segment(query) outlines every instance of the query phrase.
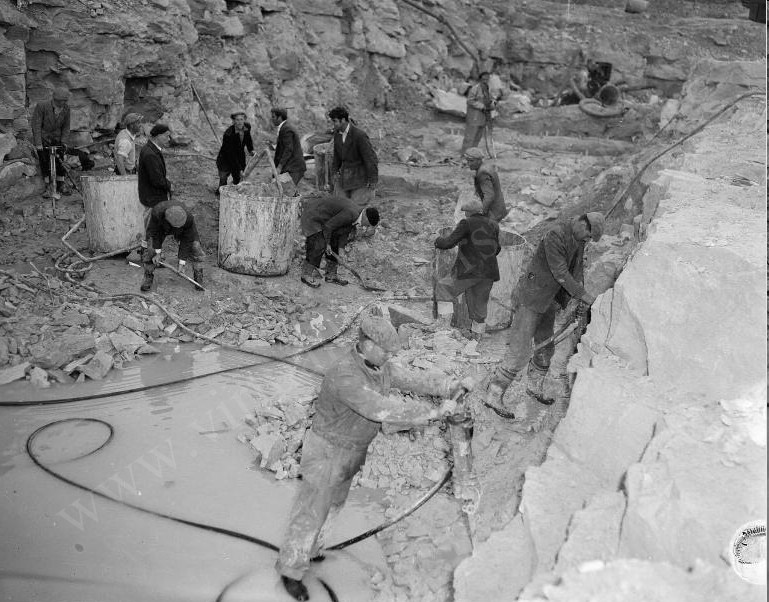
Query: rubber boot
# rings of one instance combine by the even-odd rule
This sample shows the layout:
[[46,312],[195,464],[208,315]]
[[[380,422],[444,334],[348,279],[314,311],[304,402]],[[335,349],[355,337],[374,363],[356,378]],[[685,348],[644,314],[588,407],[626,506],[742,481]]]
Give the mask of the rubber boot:
[[140,287],[141,291],[147,292],[147,291],[151,290],[153,284],[154,278],[154,274],[151,272],[145,270],[144,274],[144,278]]
[[301,278],[301,282],[311,287],[316,288],[321,287],[321,281],[316,277],[317,268],[305,260],[303,264]]
[[200,286],[195,286],[196,290],[203,290],[203,286],[204,282],[203,281],[204,277],[203,268],[195,268],[193,271],[193,278]]
[[492,377],[489,383],[482,403],[487,407],[491,409],[501,417],[507,419],[511,420],[515,419],[515,415],[512,410],[505,408],[503,402],[504,394],[515,376],[515,373],[509,377],[503,376],[496,372]]
[[282,575],[281,580],[285,589],[295,600],[302,601],[307,601],[310,597],[307,589],[301,580],[296,580],[286,576]]
[[532,362],[530,362],[528,367],[527,376],[527,387],[526,392],[533,397],[539,402],[545,405],[551,405],[554,401],[554,399],[545,397],[544,392],[544,381],[549,368],[543,368],[538,366]]
[[326,266],[325,281],[336,284],[342,286],[348,285],[349,281],[338,276],[337,272],[338,270],[338,263],[327,263]]

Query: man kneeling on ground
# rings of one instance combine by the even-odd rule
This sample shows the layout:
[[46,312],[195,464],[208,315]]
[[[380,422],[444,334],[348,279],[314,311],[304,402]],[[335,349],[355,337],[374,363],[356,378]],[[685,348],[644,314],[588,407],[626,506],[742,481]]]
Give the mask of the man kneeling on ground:
[[171,201],[163,201],[152,208],[146,234],[146,238],[149,243],[143,254],[144,278],[140,289],[145,292],[151,289],[154,278],[154,270],[160,263],[163,242],[168,235],[172,235],[179,243],[178,258],[179,271],[184,272],[187,260],[193,265],[193,278],[198,284],[203,285],[203,261],[205,257],[195,224],[194,217],[179,204]]
[[500,279],[497,258],[501,248],[499,242],[499,227],[496,221],[485,215],[483,206],[479,200],[472,200],[461,206],[466,215],[448,236],[439,236],[434,243],[438,249],[448,249],[458,245],[457,257],[450,276],[446,276],[438,281],[435,288],[439,318],[449,326],[453,312],[453,299],[464,292],[470,317],[472,321],[471,330],[474,338],[479,339],[485,331],[485,322],[489,297],[493,283]]
[[379,211],[371,206],[358,213],[351,198],[332,196],[308,204],[303,209],[301,217],[302,232],[305,236],[306,259],[303,265],[301,281],[309,286],[316,288],[321,285],[318,275],[321,258],[326,250],[326,260],[325,281],[340,285],[347,285],[348,281],[338,276],[338,262],[335,256],[340,254],[340,250],[346,246],[351,235],[359,225],[366,230],[379,224]]
[[[471,390],[474,385],[472,379],[456,380],[439,371],[413,371],[389,360],[400,348],[399,336],[391,323],[383,318],[368,316],[361,322],[357,344],[324,377],[315,406],[316,412],[304,439],[300,469],[302,480],[290,513],[289,522],[280,550],[276,568],[288,593],[297,600],[309,600],[309,593],[302,580],[314,558],[323,558],[324,532],[328,517],[338,514],[347,498],[353,477],[365,462],[368,446],[378,433],[382,423],[398,426],[423,426],[442,419],[456,411],[456,402],[449,398],[462,390]],[[440,408],[423,402],[402,403],[389,397],[390,387],[445,398]]]

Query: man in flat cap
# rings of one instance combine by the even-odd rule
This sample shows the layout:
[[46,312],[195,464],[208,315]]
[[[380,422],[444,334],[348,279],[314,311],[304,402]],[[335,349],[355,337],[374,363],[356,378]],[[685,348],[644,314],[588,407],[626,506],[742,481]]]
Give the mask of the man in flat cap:
[[[366,316],[361,323],[357,342],[346,357],[337,363],[324,377],[316,403],[312,426],[305,435],[300,469],[302,480],[290,514],[288,526],[280,549],[277,566],[285,588],[296,600],[309,600],[309,594],[301,580],[309,568],[311,559],[322,553],[323,540],[322,531],[329,515],[338,513],[346,499],[354,476],[365,461],[368,447],[383,423],[409,427],[426,425],[431,421],[437,421],[454,412],[457,404],[450,397],[463,389],[468,390],[474,385],[471,379],[459,380],[449,378],[442,372],[410,371],[389,359],[401,348],[397,333],[390,322],[383,318]],[[440,407],[434,407],[422,402],[403,402],[388,397],[391,387],[446,399]]]
[[372,203],[378,181],[378,159],[368,136],[364,130],[351,123],[349,113],[346,108],[340,106],[332,109],[328,114],[334,128],[332,170],[334,181],[334,193],[338,196],[344,196],[350,199],[357,210],[361,211]]
[[482,67],[478,77],[478,83],[470,87],[467,93],[465,130],[461,150],[462,155],[469,148],[478,146],[483,136],[487,126],[491,127],[492,120],[496,113],[496,99],[489,88],[490,74],[488,67]]
[[274,163],[281,182],[284,186],[290,182],[294,185],[292,193],[295,197],[298,193],[298,185],[306,171],[306,165],[299,135],[293,125],[287,121],[287,110],[283,108],[271,108],[271,122],[277,129],[277,140],[274,158]]
[[136,147],[136,137],[141,130],[142,116],[136,113],[128,113],[123,119],[123,124],[124,128],[118,134],[115,140],[113,152],[116,168],[116,172],[120,175],[130,175],[136,173],[137,166]]
[[[245,150],[248,150],[250,157],[255,153],[251,133],[251,125],[246,122],[246,115],[244,111],[236,110],[231,115],[232,125],[225,130],[221,147],[216,159],[219,179],[219,187],[226,185],[231,175],[233,184],[238,184],[241,180],[243,172],[246,166]],[[219,197],[219,189],[217,188],[216,196]]]
[[[160,123],[154,125],[150,132],[150,138],[147,144],[141,149],[137,168],[138,180],[138,194],[140,203],[145,207],[144,216],[145,232],[148,227],[152,208],[160,203],[171,199],[172,191],[171,183],[167,177],[166,165],[162,152],[170,143],[171,133],[167,125]],[[147,249],[147,237],[141,243],[143,249]]]
[[435,248],[446,249],[458,246],[457,257],[450,275],[440,279],[436,284],[435,290],[439,318],[449,326],[453,311],[452,300],[464,292],[471,323],[471,337],[479,340],[485,331],[485,322],[489,296],[494,282],[499,280],[497,256],[501,249],[499,242],[499,227],[497,222],[484,215],[483,207],[479,200],[473,199],[462,206],[465,216],[448,236],[439,236],[434,242]]
[[204,276],[202,263],[205,258],[193,216],[181,204],[170,201],[164,201],[152,207],[149,223],[147,230],[148,247],[144,249],[142,259],[144,266],[144,279],[141,285],[141,290],[146,292],[151,289],[154,278],[154,270],[161,260],[162,245],[167,235],[172,235],[179,244],[178,253],[178,262],[179,270],[184,272],[188,261],[193,265],[193,279],[202,286]]
[[565,307],[570,298],[577,298],[583,305],[583,310],[590,307],[595,301],[595,296],[587,291],[583,284],[583,259],[586,242],[590,239],[597,242],[602,235],[604,227],[604,216],[597,212],[591,212],[551,226],[539,244],[521,282],[518,297],[518,303],[510,329],[509,347],[500,364],[492,376],[487,389],[484,403],[502,417],[514,419],[514,412],[502,405],[505,392],[512,381],[528,363],[528,374],[527,393],[545,405],[550,405],[554,399],[546,399],[543,394],[544,380],[549,368],[555,345],[551,342],[534,354],[529,362],[532,339],[535,346],[552,337],[556,310]]
[[478,147],[472,147],[465,150],[463,155],[469,168],[475,171],[474,180],[475,192],[483,207],[484,214],[498,223],[508,214],[509,210],[506,206],[499,176],[494,163],[490,160],[485,160],[483,152]]
[[16,146],[8,152],[5,158],[6,161],[17,160],[32,166],[38,164],[38,155],[36,150],[29,138],[30,126],[26,117],[21,116],[14,119],[12,125],[16,140]]
[[[52,99],[38,103],[33,110],[32,120],[33,142],[37,150],[41,171],[47,183],[53,178],[56,182],[56,191],[66,195],[70,194],[71,190],[65,182],[66,171],[62,163],[70,133],[70,110],[68,104],[70,94],[66,88],[56,88],[53,92]],[[55,174],[50,173],[50,152],[52,147],[56,147]],[[48,196],[47,188],[44,196]]]

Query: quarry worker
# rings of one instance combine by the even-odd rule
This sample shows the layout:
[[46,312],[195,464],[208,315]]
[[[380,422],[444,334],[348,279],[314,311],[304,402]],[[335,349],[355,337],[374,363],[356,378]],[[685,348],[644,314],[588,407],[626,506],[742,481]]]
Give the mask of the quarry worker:
[[144,279],[140,287],[142,291],[150,291],[154,278],[154,270],[161,260],[162,245],[167,235],[171,235],[179,242],[178,255],[178,269],[184,273],[188,261],[193,265],[193,279],[202,286],[204,277],[202,263],[205,258],[193,216],[180,204],[172,201],[164,201],[152,207],[146,236],[150,246],[144,249],[142,259],[144,266]]
[[498,173],[494,164],[491,160],[485,160],[482,151],[476,147],[470,147],[464,153],[464,157],[469,168],[475,171],[474,181],[475,191],[482,204],[485,215],[497,222],[501,221],[508,214],[509,210],[506,206]]
[[233,184],[237,184],[241,181],[246,165],[245,151],[247,150],[251,157],[254,153],[254,147],[251,135],[251,125],[246,122],[246,115],[244,111],[237,110],[230,114],[232,125],[227,128],[224,133],[221,146],[216,161],[219,179],[219,184],[215,195],[219,196],[219,187],[227,185],[228,179],[231,175]]
[[462,155],[468,148],[477,147],[488,127],[490,132],[492,121],[496,114],[496,100],[489,89],[490,72],[484,69],[479,75],[479,82],[469,88],[467,93],[465,131],[461,149]]
[[29,121],[24,117],[18,117],[13,120],[12,125],[16,141],[16,146],[10,150],[5,157],[5,161],[20,161],[26,164],[33,166],[38,163],[38,156],[36,148],[29,139],[30,128]]
[[334,130],[332,171],[334,180],[334,192],[339,196],[344,196],[350,199],[359,212],[372,203],[378,181],[378,159],[367,134],[361,129],[351,123],[348,111],[343,107],[336,107],[327,114],[332,122]]
[[271,108],[271,119],[273,124],[277,129],[277,139],[274,160],[279,179],[283,185],[293,183],[293,196],[298,196],[298,185],[307,169],[299,135],[293,125],[287,121],[287,110],[283,108]]
[[[145,233],[149,225],[151,209],[159,203],[170,200],[172,193],[172,186],[167,177],[166,166],[162,151],[170,143],[171,133],[169,127],[163,123],[154,125],[150,132],[150,138],[148,142],[141,150],[137,167],[138,181],[138,194],[140,203],[145,207],[144,215]],[[147,248],[147,236],[141,243],[143,250]]]
[[116,172],[120,175],[130,175],[136,173],[137,166],[136,145],[135,141],[136,137],[141,131],[142,116],[136,113],[128,113],[123,119],[124,128],[118,134],[115,140],[113,152],[115,162]]
[[351,233],[356,229],[356,224],[362,227],[375,227],[379,222],[380,217],[377,208],[369,207],[359,212],[348,197],[329,196],[307,204],[303,209],[300,220],[302,231],[306,238],[305,245],[306,256],[301,275],[301,281],[311,287],[316,288],[322,284],[317,276],[321,259],[326,250],[326,258],[325,281],[339,285],[347,285],[348,281],[338,276],[338,261],[330,251],[338,255],[342,253],[341,249],[347,244]]
[[[70,93],[66,88],[55,88],[51,100],[38,103],[33,110],[32,121],[33,141],[37,151],[42,173],[47,184],[55,177],[57,192],[67,195],[71,193],[71,189],[65,182],[66,171],[62,163],[64,152],[64,147],[69,138],[70,132],[70,110],[68,104]],[[50,147],[58,147],[55,162],[55,174],[50,173]],[[48,187],[43,196],[48,196]]]
[[482,204],[476,198],[462,205],[465,216],[448,236],[439,236],[434,242],[436,248],[447,249],[458,246],[457,257],[450,275],[438,280],[435,289],[439,318],[445,325],[449,326],[453,310],[452,300],[464,292],[470,318],[472,338],[479,339],[485,332],[488,300],[494,282],[500,280],[497,257],[501,249],[499,242],[499,227],[497,222],[484,215]]
[[383,318],[367,316],[361,323],[357,344],[324,377],[316,403],[313,422],[304,439],[300,470],[302,477],[300,488],[295,498],[276,566],[287,592],[298,600],[307,600],[310,596],[301,580],[309,568],[311,558],[317,557],[324,543],[321,534],[330,512],[335,515],[345,503],[353,477],[366,460],[367,448],[378,432],[382,423],[409,427],[426,425],[453,413],[456,408],[455,402],[449,398],[438,408],[422,402],[404,403],[388,397],[391,388],[448,398],[463,389],[470,390],[473,386],[472,380],[450,379],[442,372],[410,371],[389,359],[401,348],[397,333],[390,322]]
[[[554,319],[558,306],[564,309],[570,297],[574,297],[589,307],[595,302],[595,296],[587,292],[583,284],[583,258],[585,245],[588,240],[599,241],[604,229],[604,218],[601,213],[591,212],[551,226],[539,244],[527,268],[519,293],[519,304],[515,312],[510,329],[509,346],[500,364],[492,376],[483,402],[502,417],[514,418],[512,411],[501,405],[505,393],[511,382],[524,367],[529,357],[533,338],[534,346],[553,336]],[[532,356],[528,366],[527,393],[541,403],[548,405],[554,401],[543,396],[543,385],[555,347],[552,342]]]

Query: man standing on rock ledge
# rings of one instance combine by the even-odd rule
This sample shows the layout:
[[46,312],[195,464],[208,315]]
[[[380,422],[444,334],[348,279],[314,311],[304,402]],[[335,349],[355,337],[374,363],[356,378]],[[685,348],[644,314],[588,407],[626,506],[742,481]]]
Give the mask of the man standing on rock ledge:
[[586,291],[583,282],[583,258],[586,241],[590,239],[597,242],[601,238],[604,227],[604,218],[601,213],[592,212],[573,218],[567,222],[554,224],[544,236],[527,268],[519,293],[519,302],[510,329],[509,347],[500,364],[492,376],[486,392],[484,403],[502,417],[511,419],[515,417],[511,409],[502,406],[504,395],[510,384],[529,361],[527,392],[541,403],[549,406],[554,400],[543,397],[543,385],[555,347],[552,342],[536,352],[529,362],[532,339],[535,345],[545,341],[552,336],[557,305],[564,309],[570,297],[578,299],[588,307],[594,303],[595,296]]
[[483,153],[478,147],[467,148],[463,155],[469,168],[475,171],[474,182],[476,194],[483,206],[483,213],[498,223],[503,220],[510,210],[506,206],[498,173],[492,161],[485,161]]
[[334,127],[332,172],[334,176],[334,190],[335,194],[351,199],[358,212],[371,204],[378,181],[378,159],[367,134],[361,129],[351,124],[348,111],[343,107],[336,107],[330,111],[328,115],[332,122]]
[[[347,498],[353,477],[366,460],[367,448],[378,432],[382,423],[405,426],[423,426],[456,412],[456,402],[449,398],[463,389],[470,390],[473,386],[472,379],[450,379],[442,372],[409,371],[398,364],[389,362],[392,355],[401,348],[396,330],[389,321],[382,318],[368,316],[361,322],[358,341],[350,353],[324,376],[315,406],[316,411],[311,428],[307,431],[302,450],[301,469],[302,481],[294,502],[276,566],[286,591],[297,600],[309,600],[309,594],[302,580],[313,559],[322,559],[324,526],[330,514],[337,514]],[[388,396],[391,387],[446,398],[440,407],[432,407],[425,403],[403,403]]]

